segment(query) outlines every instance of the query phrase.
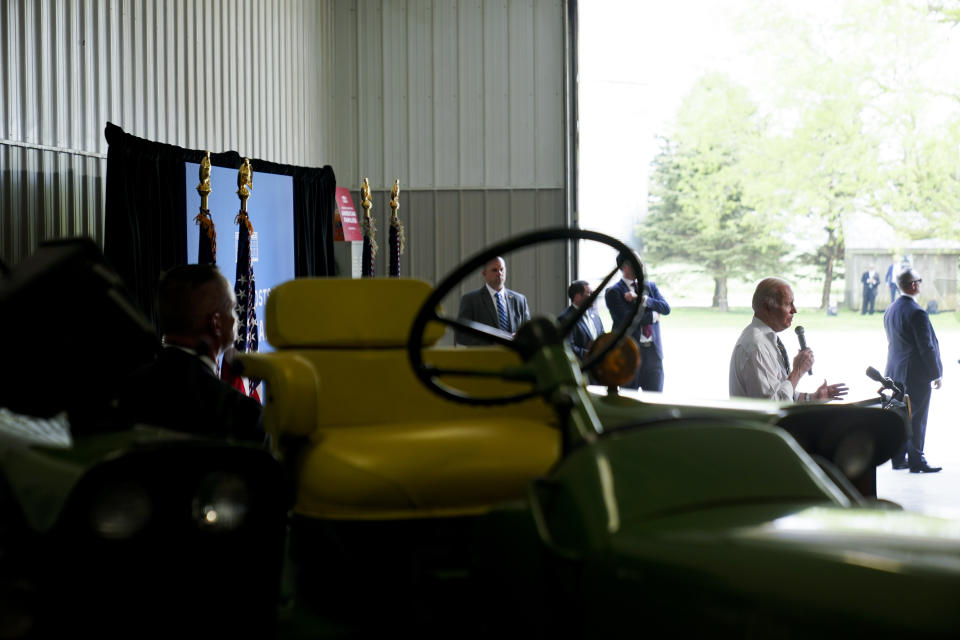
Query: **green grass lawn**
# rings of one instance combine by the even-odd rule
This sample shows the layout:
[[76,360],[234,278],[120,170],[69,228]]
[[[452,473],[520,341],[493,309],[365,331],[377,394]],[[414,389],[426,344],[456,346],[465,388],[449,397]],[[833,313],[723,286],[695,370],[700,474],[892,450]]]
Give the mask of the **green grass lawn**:
[[[744,328],[750,321],[752,310],[748,308],[734,308],[724,313],[712,308],[698,307],[672,307],[672,311],[668,319],[671,326],[680,329],[695,329],[700,327],[721,328]],[[883,313],[879,311],[873,315],[862,315],[851,310],[840,309],[837,316],[829,316],[823,311],[816,309],[799,309],[793,321],[793,326],[802,325],[808,330],[817,331],[856,331],[873,329],[883,324]],[[931,316],[932,323],[937,332],[960,331],[960,314],[952,311]]]

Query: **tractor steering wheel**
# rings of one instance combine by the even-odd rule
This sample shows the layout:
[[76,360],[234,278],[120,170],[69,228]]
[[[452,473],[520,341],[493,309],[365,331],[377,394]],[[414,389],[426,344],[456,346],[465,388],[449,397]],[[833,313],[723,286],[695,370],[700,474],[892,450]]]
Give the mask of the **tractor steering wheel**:
[[[440,282],[421,307],[412,325],[408,343],[408,356],[415,373],[429,390],[443,397],[465,404],[489,406],[519,402],[539,394],[542,390],[535,388],[525,392],[495,397],[478,397],[449,386],[438,379],[443,376],[482,377],[515,381],[520,380],[535,385],[536,379],[512,366],[495,370],[438,368],[423,360],[424,338],[428,323],[437,322],[518,352],[523,360],[527,361],[546,344],[558,344],[565,340],[609,282],[619,272],[619,267],[614,268],[575,313],[571,314],[564,322],[554,322],[542,317],[535,318],[521,327],[515,338],[508,333],[487,325],[442,315],[438,311],[439,303],[467,277],[473,274],[493,259],[519,249],[549,241],[590,240],[611,246],[632,266],[641,289],[644,281],[643,269],[635,254],[627,245],[612,237],[598,232],[569,228],[554,228],[527,233],[494,245],[469,258]],[[587,371],[596,365],[625,338],[642,306],[642,298],[638,296],[630,310],[628,317],[596,351],[590,354],[581,366],[581,371]]]

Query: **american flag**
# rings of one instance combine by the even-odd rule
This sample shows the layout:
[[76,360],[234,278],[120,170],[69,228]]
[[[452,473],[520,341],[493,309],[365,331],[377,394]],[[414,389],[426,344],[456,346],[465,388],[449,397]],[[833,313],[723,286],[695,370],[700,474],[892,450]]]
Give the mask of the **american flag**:
[[[252,226],[246,213],[241,211],[235,221],[239,226],[239,234],[236,267],[235,292],[237,303],[236,309],[238,318],[237,337],[234,347],[237,353],[257,352],[259,340],[258,323],[255,310],[256,298],[256,291],[254,273],[250,247],[251,242]],[[243,378],[225,370],[224,379],[242,392],[260,399],[257,389],[259,380],[248,380],[246,385]]]

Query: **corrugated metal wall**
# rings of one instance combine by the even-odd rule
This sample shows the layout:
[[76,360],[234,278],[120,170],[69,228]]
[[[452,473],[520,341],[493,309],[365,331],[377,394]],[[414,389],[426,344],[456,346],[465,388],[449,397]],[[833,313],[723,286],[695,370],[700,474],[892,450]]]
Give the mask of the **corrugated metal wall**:
[[[568,223],[565,201],[565,0],[342,0],[332,5],[334,72],[332,112],[334,120],[333,161],[339,184],[350,188],[359,207],[358,188],[363,177],[370,178],[383,248],[386,244],[389,190],[397,177],[401,185],[401,218],[405,222],[409,247],[402,273],[434,282],[478,249],[517,232]],[[564,306],[568,274],[567,251],[556,244],[508,261],[508,286],[527,294],[533,311],[559,312]],[[386,274],[385,250],[378,257],[378,273]],[[479,276],[462,287],[466,290],[480,286]]]
[[[399,177],[408,242],[404,273],[434,282],[475,250],[519,231],[566,223],[565,182],[565,0],[88,0],[5,0],[0,7],[0,257],[15,265],[43,239],[86,233],[102,243],[106,145],[102,130],[109,120],[138,136],[191,148],[225,150],[279,162],[335,168],[338,183],[356,192],[363,176],[371,179],[384,232],[389,187]],[[534,309],[555,312],[562,308],[569,269],[566,250],[548,247],[510,263],[508,285],[527,294]],[[378,272],[387,273],[383,251]]]
[[560,0],[343,0],[333,5],[335,71],[332,92],[337,132],[334,145],[340,182],[352,185],[367,176],[375,187],[391,184],[396,177],[412,188],[563,188],[564,146],[564,2]]
[[151,0],[3,0],[0,5],[0,252],[4,261],[15,265],[44,239],[85,233],[102,244],[103,214],[107,146],[102,133],[108,120],[134,135],[191,148],[231,151],[273,161],[312,166],[323,164],[330,155],[326,139],[330,117],[320,88],[328,82],[329,55],[321,48],[331,42],[317,37],[329,30],[330,3],[311,0],[185,0],[162,2]]

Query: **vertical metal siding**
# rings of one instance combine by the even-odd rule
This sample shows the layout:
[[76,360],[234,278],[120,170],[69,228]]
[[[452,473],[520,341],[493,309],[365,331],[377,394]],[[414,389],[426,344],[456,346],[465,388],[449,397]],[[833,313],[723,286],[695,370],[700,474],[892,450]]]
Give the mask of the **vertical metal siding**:
[[381,46],[379,52],[382,58],[382,97],[383,142],[382,167],[383,184],[388,185],[399,176],[399,171],[403,170],[405,174],[409,175],[408,151],[409,147],[409,131],[407,111],[407,96],[410,83],[407,49],[407,13],[405,3],[394,3],[388,2],[383,5],[380,42]]
[[[459,157],[460,165],[456,181],[440,183],[462,186],[487,184],[489,177],[485,175],[484,166],[486,151],[484,133],[489,106],[484,71],[486,66],[484,58],[485,52],[484,5],[483,0],[462,0],[459,4],[456,51],[458,77],[455,81],[459,91],[457,137],[437,149],[439,163],[446,164]],[[459,146],[457,157],[451,153],[450,142]],[[494,43],[490,43],[490,49],[495,48]]]
[[483,67],[482,71],[484,100],[482,143],[484,154],[484,172],[483,181],[477,184],[510,186],[510,175],[512,160],[509,154],[511,136],[515,134],[510,117],[509,72],[512,52],[510,48],[507,0],[483,2],[483,40],[482,55]]
[[355,27],[359,82],[358,99],[359,115],[358,122],[359,130],[354,138],[362,165],[363,177],[369,177],[372,188],[382,187],[385,183],[383,155],[384,151],[384,112],[383,77],[384,73],[381,47],[383,4],[389,4],[379,0],[358,0],[357,21]]
[[134,135],[191,148],[226,150],[279,162],[312,166],[331,163],[329,96],[320,89],[333,76],[330,21],[334,15],[331,1],[301,0],[5,0],[0,3],[0,237],[0,257],[10,265],[18,263],[44,239],[85,233],[101,243],[107,145],[102,133],[108,120]]
[[[518,186],[534,184],[535,178],[534,152],[536,141],[534,105],[535,75],[535,33],[532,0],[513,0],[510,5],[509,18],[509,48],[510,54],[508,79],[510,131],[509,141],[510,169],[509,184]],[[555,76],[556,83],[562,81],[562,73]]]
[[[376,194],[379,230],[385,247],[390,185],[398,177],[402,186],[401,209],[409,240],[404,273],[435,281],[465,257],[486,245],[521,230],[564,224],[564,0],[170,0],[14,0],[0,5],[0,257],[15,265],[44,238],[84,233],[101,240],[106,145],[102,128],[110,120],[138,136],[193,148],[232,149],[246,155],[295,164],[334,166],[340,184],[356,192],[362,177],[369,177]],[[555,310],[562,304],[567,272],[563,252],[545,248],[510,265],[510,285],[526,293],[537,311]],[[385,274],[385,251],[378,269]]]
[[433,13],[431,0],[411,0],[407,16],[407,40],[408,64],[404,71],[410,80],[405,96],[407,119],[407,135],[404,139],[404,146],[407,157],[409,183],[432,188],[436,183],[433,174],[432,152],[435,148],[433,130],[434,101],[432,80],[434,69]]
[[336,168],[338,184],[354,189],[359,188],[361,172],[359,165],[359,149],[362,132],[359,126],[360,83],[358,78],[359,56],[355,53],[359,46],[355,36],[357,7],[354,3],[335,2],[333,6],[334,40],[335,63],[333,67],[332,99],[335,122],[334,146],[335,154],[330,160]]
[[[564,13],[537,1],[534,6],[534,62],[533,95],[534,122],[533,133],[535,142],[533,146],[535,170],[534,184],[559,185],[564,184],[564,156],[566,132],[564,128],[564,85],[566,48],[564,42],[565,36]],[[557,123],[561,123],[561,129],[557,130]]]
[[[337,135],[332,159],[342,183],[354,187],[366,176],[376,188],[386,186],[398,177],[411,188],[563,188],[563,138],[564,24],[565,2],[558,0],[345,0],[334,4],[336,77],[333,105]],[[341,99],[340,93],[356,85],[356,104]]]
[[[370,178],[380,247],[376,273],[385,275],[389,190],[395,178],[401,181],[401,213],[408,240],[402,273],[435,282],[468,256],[510,235],[537,228],[565,225],[564,158],[565,1],[561,0],[343,0],[335,4],[335,92],[355,91],[353,100],[334,99],[336,141],[330,161],[336,169],[339,184],[349,187],[358,203],[361,178]],[[526,294],[534,311],[557,313],[564,307],[568,273],[567,251],[560,245],[549,245],[508,258],[508,285]],[[444,306],[456,305],[461,293],[479,286],[479,277],[467,280]]]

